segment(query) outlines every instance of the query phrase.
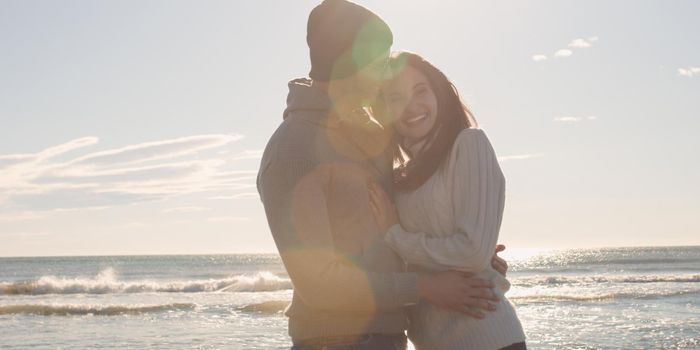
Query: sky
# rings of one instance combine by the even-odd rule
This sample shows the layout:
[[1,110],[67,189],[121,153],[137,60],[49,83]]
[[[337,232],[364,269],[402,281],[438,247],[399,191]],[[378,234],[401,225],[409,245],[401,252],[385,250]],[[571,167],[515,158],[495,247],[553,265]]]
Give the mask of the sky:
[[[281,120],[289,80],[307,75],[309,67],[305,20],[317,1],[262,0],[258,1],[77,1],[0,0],[0,256],[251,253],[276,251],[254,183],[263,147]],[[700,40],[700,1],[458,1],[368,0],[358,2],[379,14],[394,31],[394,50],[410,50],[425,56],[454,82],[496,150],[507,182],[506,207],[499,240],[511,249],[555,249],[618,246],[700,245],[700,137]]]

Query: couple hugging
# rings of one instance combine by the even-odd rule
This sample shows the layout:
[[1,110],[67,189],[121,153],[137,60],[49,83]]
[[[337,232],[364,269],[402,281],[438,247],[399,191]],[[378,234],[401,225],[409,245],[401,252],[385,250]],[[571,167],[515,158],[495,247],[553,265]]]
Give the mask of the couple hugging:
[[390,53],[393,35],[386,23],[368,9],[345,0],[327,0],[314,8],[308,17],[307,36],[311,62],[310,78],[291,80],[283,122],[269,140],[261,162],[257,184],[274,240],[294,287],[292,303],[285,311],[294,350],[407,349],[407,335],[418,350],[472,349],[476,350],[525,349],[525,335],[512,304],[503,296],[510,286],[505,277],[507,263],[495,254],[505,247],[496,245],[504,207],[505,180],[491,144],[447,77],[429,62],[412,52]]

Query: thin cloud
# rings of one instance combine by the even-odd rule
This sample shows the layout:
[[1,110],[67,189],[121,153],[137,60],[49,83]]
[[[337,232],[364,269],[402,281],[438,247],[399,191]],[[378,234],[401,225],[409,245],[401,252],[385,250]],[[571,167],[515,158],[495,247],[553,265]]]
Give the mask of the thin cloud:
[[27,211],[19,212],[0,213],[0,222],[4,222],[23,221],[38,219],[43,218],[43,215],[39,214],[39,213]]
[[234,195],[233,196],[234,199],[244,199],[255,198],[259,198],[259,194],[255,192],[251,192],[247,193],[241,193]]
[[235,155],[230,159],[233,160],[238,160],[257,159],[261,159],[263,154],[263,150],[246,150]]
[[557,122],[570,123],[577,123],[586,120],[595,120],[599,118],[596,116],[577,117],[571,116],[564,116],[562,117],[557,117],[553,118],[553,121]]
[[208,199],[213,200],[227,200],[240,199],[244,199],[259,198],[259,194],[256,192],[248,192],[246,193],[242,193],[231,195],[226,195],[209,197]]
[[226,200],[235,199],[234,195],[222,195],[220,196],[216,196],[210,197],[207,199],[212,200]]
[[224,135],[217,134],[213,135],[199,135],[153,142],[149,142],[127,146],[119,149],[108,150],[94,153],[75,159],[72,164],[100,165],[100,166],[131,163],[138,163],[148,161],[159,160],[187,155],[191,155],[207,149],[216,148],[220,147],[243,138],[243,135]]
[[111,169],[107,171],[85,171],[79,168],[77,171],[64,171],[54,175],[50,174],[44,175],[36,179],[35,183],[93,183],[91,184],[145,182],[157,179],[161,181],[176,180],[185,178],[191,176],[208,168],[215,168],[225,162],[219,160],[210,160],[206,161],[194,161],[170,164],[166,164],[135,168]]
[[31,154],[20,154],[0,155],[0,168],[8,167],[25,163],[37,163],[42,162],[66,153],[98,143],[99,139],[96,137],[83,137],[61,144],[47,148],[37,153]]
[[563,58],[570,57],[572,54],[573,56],[573,51],[568,49],[561,49],[557,51],[554,53],[555,57],[558,57]]
[[211,222],[241,222],[250,221],[250,218],[246,217],[233,217],[223,216],[221,217],[211,217],[207,219],[206,220],[206,221]]
[[24,163],[36,160],[37,156],[32,154],[18,154],[14,155],[8,155],[0,156],[0,169],[12,166],[18,164]]
[[122,224],[114,226],[115,228],[120,229],[130,229],[141,228],[149,226],[149,225],[143,222],[135,221],[133,222],[129,222]]
[[564,117],[556,117],[552,120],[559,122],[578,122],[584,119],[580,117],[576,117],[566,116]]
[[[43,219],[54,214],[59,213],[78,211],[84,212],[86,210],[103,210],[109,208],[106,206],[88,206],[82,207],[60,208],[54,208],[49,205],[45,208],[39,206],[30,211],[24,210],[24,211],[11,208],[0,211],[0,222],[25,221]],[[22,195],[23,199],[19,201],[22,201],[28,196]]]
[[[598,36],[592,36],[585,39],[583,38],[576,38],[572,40],[568,43],[567,48],[562,48],[554,52],[553,57],[558,58],[566,58],[570,57],[574,54],[574,50],[588,48],[592,47],[594,42],[598,41]],[[535,54],[531,56],[532,60],[536,62],[540,62],[548,60],[548,56],[543,54]]]
[[543,154],[523,154],[519,155],[514,155],[498,157],[499,162],[503,162],[515,160],[524,160],[528,159],[539,158],[543,156]]
[[182,206],[180,207],[176,207],[164,209],[161,211],[164,213],[186,213],[203,212],[211,210],[211,208],[209,208],[198,206]]
[[[255,187],[256,170],[230,170],[233,160],[228,157],[220,157],[210,152],[208,158],[203,157],[207,150],[226,145],[244,136],[238,135],[197,135],[189,137],[137,144],[111,150],[96,152],[61,161],[56,156],[98,143],[98,137],[89,137],[77,139],[48,148],[40,152],[31,154],[12,154],[0,156],[0,167],[4,167],[0,174],[0,212],[12,212],[14,216],[4,216],[5,220],[23,218],[17,212],[69,209],[101,208],[150,201],[161,201],[171,197],[194,193],[233,191],[245,191]],[[239,158],[251,159],[260,155],[258,151],[239,152]],[[173,162],[173,157],[188,156],[195,159]]]
[[692,77],[698,75],[700,75],[700,67],[690,67],[688,68],[679,68],[678,71],[679,75],[688,77]]
[[588,48],[592,46],[590,42],[589,42],[584,39],[579,38],[571,41],[568,45],[569,48]]
[[77,149],[93,145],[98,143],[99,139],[96,137],[85,137],[73,140],[66,143],[51,147],[48,148],[42,151],[38,154],[38,159],[43,160],[63,154]]
[[163,199],[163,195],[142,193],[131,193],[120,191],[102,191],[98,189],[77,188],[75,189],[59,189],[44,193],[34,194],[23,194],[17,195],[12,198],[12,202],[16,205],[23,208],[30,208],[35,211],[51,211],[59,209],[102,209],[115,206],[124,205],[128,205],[141,202],[155,201]]
[[35,238],[46,237],[50,236],[54,234],[53,232],[43,231],[39,231],[41,232],[0,232],[0,237],[5,238]]

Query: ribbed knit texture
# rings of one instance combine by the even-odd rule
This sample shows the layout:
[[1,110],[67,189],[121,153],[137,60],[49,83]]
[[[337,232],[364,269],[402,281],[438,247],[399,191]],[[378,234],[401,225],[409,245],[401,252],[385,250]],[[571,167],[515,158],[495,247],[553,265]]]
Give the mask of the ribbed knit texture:
[[440,308],[423,301],[412,310],[409,337],[419,350],[477,349],[482,350],[495,350],[525,340],[525,335],[513,307],[503,294],[509,287],[509,283],[491,267],[490,263],[498,237],[505,203],[505,180],[497,161],[495,153],[485,133],[480,129],[466,129],[458,136],[447,160],[428,181],[415,191],[398,193],[395,197],[401,224],[393,226],[385,237],[390,246],[410,264],[433,270],[454,269],[476,273],[477,277],[489,279],[496,283],[495,293],[503,298],[494,312],[485,312],[486,318],[482,320],[474,319],[458,312]]

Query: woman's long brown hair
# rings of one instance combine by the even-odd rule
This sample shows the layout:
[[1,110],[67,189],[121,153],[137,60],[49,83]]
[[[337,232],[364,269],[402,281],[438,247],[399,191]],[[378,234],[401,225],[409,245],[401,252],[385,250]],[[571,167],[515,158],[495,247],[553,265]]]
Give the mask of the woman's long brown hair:
[[[394,173],[394,181],[395,189],[399,191],[412,191],[424,184],[438,169],[446,159],[459,133],[466,128],[477,127],[476,121],[470,110],[462,101],[454,84],[447,78],[445,74],[418,54],[404,51],[392,54],[389,65],[393,75],[400,74],[403,67],[410,66],[422,73],[427,79],[437,99],[437,114],[436,121],[433,127],[425,137],[426,141],[420,151],[415,155],[411,155],[400,146],[401,142],[399,136],[395,137],[393,156],[395,168]],[[385,122],[390,121],[381,96],[373,108],[373,112]]]

